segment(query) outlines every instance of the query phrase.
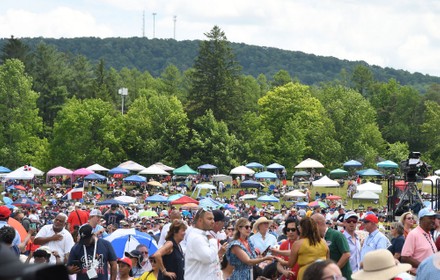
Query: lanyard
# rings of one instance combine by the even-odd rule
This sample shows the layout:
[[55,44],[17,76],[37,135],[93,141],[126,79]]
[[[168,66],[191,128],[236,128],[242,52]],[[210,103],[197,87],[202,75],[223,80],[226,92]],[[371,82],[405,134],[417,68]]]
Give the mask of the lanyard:
[[[84,255],[85,259],[84,261],[87,268],[89,268],[88,259],[86,250],[86,246],[84,244],[83,246],[84,250]],[[95,238],[94,250],[93,254],[92,263],[92,265],[96,257],[97,244],[98,240]]]
[[424,232],[423,234],[422,232],[423,235],[426,239],[430,245],[432,250],[435,255],[436,251],[434,248],[434,246],[433,246],[431,241],[429,237],[430,237],[430,235]]

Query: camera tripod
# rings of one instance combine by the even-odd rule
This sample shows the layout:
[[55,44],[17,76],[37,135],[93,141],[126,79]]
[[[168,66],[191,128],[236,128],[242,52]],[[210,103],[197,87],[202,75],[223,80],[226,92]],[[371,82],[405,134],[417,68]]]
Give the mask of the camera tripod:
[[394,221],[394,218],[406,212],[411,210],[416,213],[423,207],[423,199],[415,182],[406,182],[406,185],[402,191],[395,188],[395,183],[394,178],[388,180],[388,216],[390,221]]
[[400,196],[399,198],[400,200],[396,206],[396,213],[399,209],[403,207],[406,201],[410,208],[411,207],[416,205],[416,203],[421,203],[419,204],[423,206],[423,199],[415,183],[416,182],[408,182],[408,184],[405,188],[403,192]]

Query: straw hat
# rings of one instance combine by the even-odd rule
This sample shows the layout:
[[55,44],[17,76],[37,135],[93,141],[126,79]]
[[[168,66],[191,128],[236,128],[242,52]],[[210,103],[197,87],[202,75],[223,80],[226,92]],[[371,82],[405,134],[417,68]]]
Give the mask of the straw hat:
[[258,231],[258,228],[261,223],[271,223],[274,221],[270,220],[269,220],[265,217],[259,217],[261,218],[257,219],[253,226],[253,231],[256,232]]
[[378,249],[370,252],[365,255],[363,263],[363,269],[352,274],[352,279],[357,280],[369,280],[373,279],[378,280],[386,280],[391,279],[400,273],[410,270],[412,266],[409,264],[396,263],[396,262],[391,252],[385,249]]

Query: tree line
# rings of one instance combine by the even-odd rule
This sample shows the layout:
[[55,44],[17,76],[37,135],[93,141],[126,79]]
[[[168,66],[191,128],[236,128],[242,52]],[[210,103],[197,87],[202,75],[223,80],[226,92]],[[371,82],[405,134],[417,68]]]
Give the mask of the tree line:
[[[373,167],[379,159],[388,159],[398,162],[407,158],[409,151],[416,150],[422,152],[423,160],[437,167],[440,163],[439,130],[440,98],[440,84],[434,82],[421,92],[416,87],[402,84],[394,78],[384,81],[376,80],[374,71],[361,62],[351,70],[342,69],[336,79],[325,78],[319,83],[307,85],[284,69],[279,69],[273,76],[245,74],[234,49],[219,26],[215,26],[205,34],[206,40],[198,42],[197,54],[189,67],[183,71],[170,62],[159,75],[154,76],[148,71],[125,67],[118,69],[108,66],[105,59],[94,62],[82,55],[59,51],[54,45],[41,42],[33,48],[21,40],[12,37],[1,47],[0,84],[0,119],[3,129],[0,133],[0,151],[1,165],[13,168],[25,164],[31,164],[45,170],[61,165],[71,168],[84,167],[97,162],[110,168],[129,158],[146,166],[158,161],[177,166],[187,163],[194,168],[205,163],[215,164],[223,172],[228,172],[232,167],[254,161],[266,164],[277,162],[292,170],[297,163],[308,157],[319,160],[329,169],[340,167],[345,160],[354,159],[364,162],[365,166]],[[125,114],[121,114],[121,98],[117,90],[123,87],[128,88],[128,95],[124,100]],[[154,61],[137,61],[147,66]],[[134,55],[120,60],[136,60]]]

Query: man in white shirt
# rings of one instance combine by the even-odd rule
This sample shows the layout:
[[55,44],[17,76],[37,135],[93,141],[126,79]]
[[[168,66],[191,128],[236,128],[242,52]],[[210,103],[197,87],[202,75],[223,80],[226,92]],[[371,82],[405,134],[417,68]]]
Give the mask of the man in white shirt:
[[184,280],[198,280],[202,279],[221,280],[222,278],[221,270],[218,270],[219,257],[218,256],[218,241],[205,231],[213,230],[214,224],[214,216],[212,212],[207,211],[203,209],[198,210],[194,218],[195,226],[190,232],[187,239],[187,245],[185,257],[185,269]]
[[[73,238],[69,231],[65,229],[65,227],[67,220],[67,216],[63,213],[59,213],[55,218],[52,225],[46,225],[42,227],[35,237],[34,242],[35,245],[45,245],[49,247],[51,251],[57,251],[59,256],[62,263],[66,263],[70,252],[74,244]],[[53,254],[50,259],[50,263],[55,264],[57,260]]]

